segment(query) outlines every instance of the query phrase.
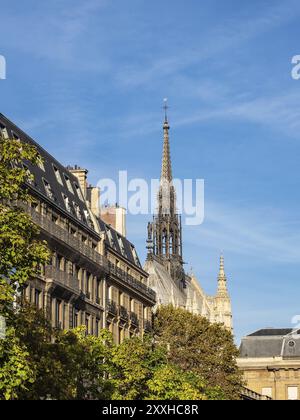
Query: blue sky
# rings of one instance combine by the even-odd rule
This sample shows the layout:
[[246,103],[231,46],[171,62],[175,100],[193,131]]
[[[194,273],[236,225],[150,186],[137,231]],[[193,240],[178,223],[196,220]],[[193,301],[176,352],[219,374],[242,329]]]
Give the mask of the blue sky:
[[[150,180],[159,176],[162,139],[162,98],[169,97],[173,170],[175,176],[181,178],[205,178],[205,221],[200,227],[184,227],[184,250],[185,258],[208,293],[215,293],[219,253],[223,250],[233,306],[236,339],[259,328],[269,326],[292,326],[290,318],[299,313],[300,275],[300,219],[299,215],[300,173],[300,82],[291,78],[291,57],[300,53],[299,30],[300,2],[295,0],[242,2],[235,0],[170,1],[122,0],[53,0],[46,2],[29,0],[25,2],[1,0],[0,52],[7,60],[7,80],[0,80],[0,110],[31,135],[64,164],[79,164],[89,169],[92,183],[103,177],[117,178],[118,170],[129,169],[129,178],[140,177]],[[128,236],[137,245],[141,258],[145,257],[146,218],[129,216],[128,221]]]

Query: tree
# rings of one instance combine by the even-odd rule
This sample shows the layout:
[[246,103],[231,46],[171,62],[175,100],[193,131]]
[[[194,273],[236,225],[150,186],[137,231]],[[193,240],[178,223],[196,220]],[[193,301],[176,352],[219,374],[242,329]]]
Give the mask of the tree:
[[28,203],[33,200],[25,187],[25,181],[32,181],[32,177],[28,174],[28,170],[23,166],[24,160],[36,165],[41,159],[35,147],[18,140],[4,139],[0,136],[0,313],[7,315],[10,305],[16,295],[16,290],[26,284],[26,282],[40,272],[40,266],[48,260],[49,254],[46,243],[38,240],[38,236],[39,230],[32,222],[30,217],[19,204],[22,203]]
[[109,399],[113,388],[112,384],[109,378],[111,353],[113,347],[111,334],[106,330],[101,331],[99,337],[86,335],[85,326],[66,331],[57,330],[53,328],[42,310],[37,310],[33,305],[23,304],[21,309],[15,316],[14,325],[16,335],[29,354],[31,362],[35,371],[35,379],[29,387],[18,395],[23,399],[42,399],[49,398],[58,400],[91,399]]
[[151,399],[170,400],[186,400],[223,399],[224,395],[221,389],[216,387],[209,387],[203,379],[198,375],[192,372],[184,372],[179,366],[175,366],[169,363],[167,359],[167,349],[153,341],[153,337],[147,335],[142,338],[136,337],[126,340],[120,346],[115,346],[112,356],[112,364],[111,377],[115,388],[112,394],[112,399],[121,400],[147,400]]
[[112,377],[115,390],[111,399],[124,400],[141,400],[147,397],[149,392],[147,383],[152,377],[154,372],[162,363],[166,363],[166,353],[163,347],[153,345],[151,336],[146,335],[143,340],[138,337],[134,337],[126,340],[120,345],[115,347],[112,356]]
[[176,309],[172,305],[160,307],[156,313],[154,331],[156,342],[160,345],[167,346],[168,350],[167,358],[168,362],[180,368],[185,372],[192,372],[200,376],[207,383],[209,387],[220,387],[226,399],[239,399],[239,394],[242,384],[241,374],[236,363],[236,359],[238,356],[238,350],[234,344],[232,334],[219,324],[212,324],[205,318],[198,315],[191,314],[183,309]]
[[149,390],[149,399],[160,400],[219,400],[224,399],[224,394],[220,388],[210,388],[200,376],[191,372],[184,372],[178,367],[167,364],[158,368],[154,373],[153,377],[147,383]]
[[24,286],[29,279],[40,272],[40,266],[47,261],[49,254],[46,244],[38,240],[38,228],[32,223],[30,218],[19,204],[28,203],[32,200],[25,186],[25,182],[33,180],[23,165],[25,160],[34,164],[38,163],[40,156],[34,147],[16,140],[0,138],[0,316],[5,317],[8,326],[6,340],[0,340],[0,398],[10,399],[15,398],[22,391],[26,391],[35,379],[34,365],[30,362],[30,355],[26,347],[16,335],[16,331],[12,323],[14,312],[12,305],[18,289]]
[[0,400],[4,400],[17,399],[21,392],[26,392],[31,385],[36,379],[34,367],[30,360],[30,355],[25,346],[21,344],[19,339],[15,335],[13,329],[9,329],[6,338],[0,341]]

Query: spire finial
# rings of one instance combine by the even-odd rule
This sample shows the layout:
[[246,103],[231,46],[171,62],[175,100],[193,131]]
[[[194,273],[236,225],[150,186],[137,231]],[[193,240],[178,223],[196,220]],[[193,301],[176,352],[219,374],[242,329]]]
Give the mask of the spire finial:
[[164,101],[164,105],[163,107],[165,114],[165,122],[168,122],[167,113],[168,107],[169,109],[168,104],[168,98],[164,98],[163,103]]
[[164,98],[164,102],[165,120],[163,126],[164,135],[163,152],[162,163],[161,180],[165,182],[170,183],[172,180],[172,175],[171,158],[170,154],[169,133],[169,126],[167,113],[168,107],[167,102],[167,98]]
[[220,256],[220,263],[218,279],[218,295],[228,294],[227,293],[227,281],[224,268],[224,258],[223,251]]
[[219,277],[220,279],[220,277],[225,278],[224,263],[224,257],[223,252],[222,250],[220,257],[220,262]]

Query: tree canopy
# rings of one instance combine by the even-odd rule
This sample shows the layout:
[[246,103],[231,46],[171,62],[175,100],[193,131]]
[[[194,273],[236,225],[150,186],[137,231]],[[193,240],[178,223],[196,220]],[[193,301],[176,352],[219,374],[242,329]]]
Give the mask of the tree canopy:
[[241,375],[236,363],[236,359],[238,356],[238,351],[234,343],[232,334],[221,325],[210,323],[206,318],[190,313],[183,309],[176,309],[170,305],[160,307],[156,313],[154,331],[156,342],[168,348],[167,358],[169,363],[179,367],[186,372],[192,372],[197,374],[205,380],[209,386],[222,388],[225,398],[230,399],[235,399],[239,397],[239,392],[242,384]]

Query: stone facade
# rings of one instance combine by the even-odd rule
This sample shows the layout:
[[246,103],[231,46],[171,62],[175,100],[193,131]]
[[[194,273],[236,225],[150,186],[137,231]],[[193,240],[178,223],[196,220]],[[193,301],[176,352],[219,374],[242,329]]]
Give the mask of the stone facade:
[[247,387],[252,390],[263,395],[270,397],[275,400],[296,400],[300,399],[300,336],[299,331],[294,331],[290,329],[267,329],[260,330],[242,339],[240,350],[240,356],[237,361],[239,367],[243,372]]
[[227,288],[227,282],[224,270],[224,259],[221,255],[217,294],[213,296],[206,295],[195,276],[186,274],[184,269],[182,231],[181,219],[176,210],[176,192],[173,183],[170,150],[169,131],[170,127],[166,113],[163,125],[163,151],[161,177],[158,198],[158,211],[152,222],[148,224],[148,237],[147,242],[148,254],[144,269],[149,273],[148,286],[154,289],[157,295],[157,305],[163,305],[170,304],[204,316],[212,322],[223,323],[227,329],[232,330],[232,317],[230,297]]
[[37,148],[44,162],[38,167],[24,161],[24,168],[34,176],[34,181],[28,183],[27,187],[34,198],[34,204],[24,207],[40,229],[40,237],[47,241],[52,254],[51,261],[44,267],[41,275],[30,281],[23,293],[25,298],[46,312],[54,327],[66,329],[85,324],[88,334],[98,335],[101,328],[108,328],[112,333],[116,343],[122,342],[124,338],[134,335],[141,335],[152,329],[152,308],[156,301],[155,292],[148,287],[147,282],[148,274],[143,270],[134,245],[123,235],[100,218],[99,205],[99,191],[87,185],[87,171],[78,167],[64,167],[38,144],[0,113],[0,135],[6,138],[12,138],[32,144]]

